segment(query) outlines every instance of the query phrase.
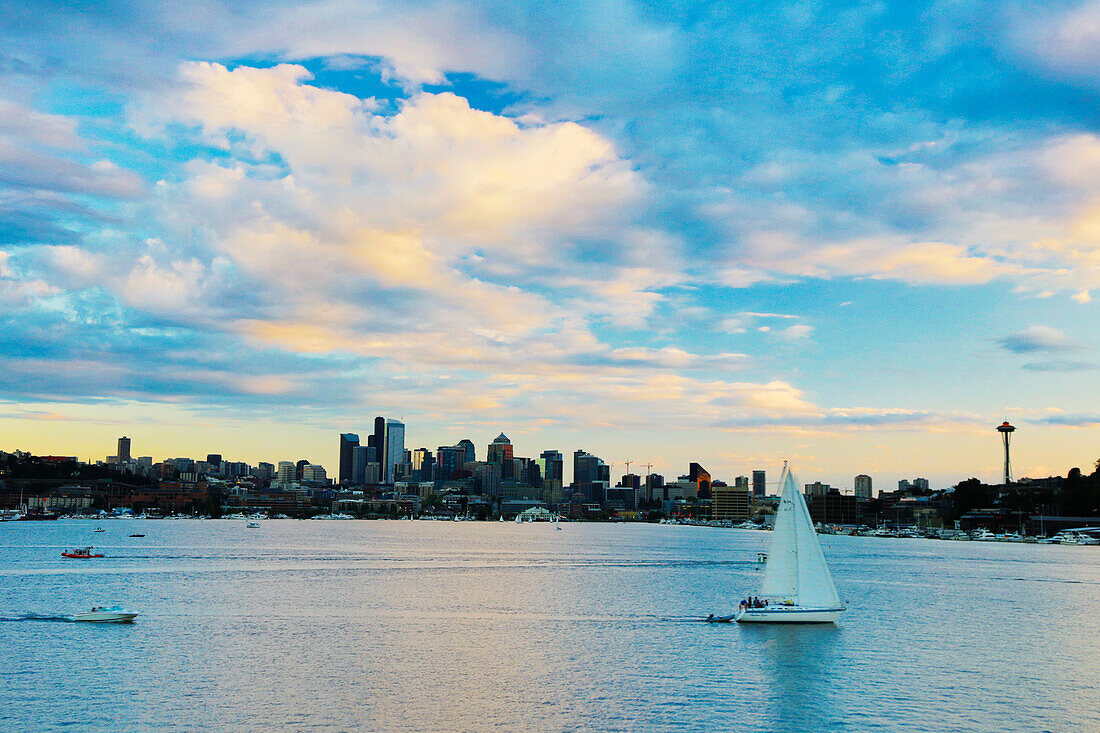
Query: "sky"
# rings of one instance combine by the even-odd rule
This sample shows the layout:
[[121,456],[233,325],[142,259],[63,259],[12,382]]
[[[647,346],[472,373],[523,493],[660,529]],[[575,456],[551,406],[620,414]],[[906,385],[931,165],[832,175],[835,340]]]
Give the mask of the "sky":
[[971,476],[997,482],[1003,459],[996,424],[1012,421],[1015,476],[1061,475],[1100,459],[1100,318],[1100,2],[561,2],[191,2],[0,2],[0,449],[104,459],[123,433],[132,437],[134,455],[203,457],[210,451],[250,463],[304,458],[336,470],[339,432],[368,432],[375,414],[404,419],[408,448],[450,445],[468,436],[481,452],[503,430],[521,455],[585,449],[624,471],[628,460],[674,478],[695,460],[726,481],[790,461],[799,479],[849,487],[864,472],[881,488],[921,475],[940,488]]

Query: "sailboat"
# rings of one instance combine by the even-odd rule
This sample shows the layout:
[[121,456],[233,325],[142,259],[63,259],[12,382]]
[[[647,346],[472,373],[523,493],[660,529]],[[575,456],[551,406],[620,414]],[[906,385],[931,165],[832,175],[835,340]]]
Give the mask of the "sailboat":
[[733,619],[741,623],[834,623],[845,609],[840,600],[829,570],[804,498],[798,489],[793,474],[785,464],[781,480],[782,488],[774,530],[767,554],[762,584],[758,596],[764,603],[763,607],[742,607]]

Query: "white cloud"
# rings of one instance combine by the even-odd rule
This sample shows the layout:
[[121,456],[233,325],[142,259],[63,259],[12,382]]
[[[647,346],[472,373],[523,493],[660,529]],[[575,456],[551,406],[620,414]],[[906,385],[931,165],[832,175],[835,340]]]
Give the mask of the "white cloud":
[[1069,338],[1060,330],[1055,328],[1036,325],[1027,328],[1019,332],[998,339],[998,343],[1007,350],[1017,353],[1044,352],[1058,352],[1078,349],[1081,346]]

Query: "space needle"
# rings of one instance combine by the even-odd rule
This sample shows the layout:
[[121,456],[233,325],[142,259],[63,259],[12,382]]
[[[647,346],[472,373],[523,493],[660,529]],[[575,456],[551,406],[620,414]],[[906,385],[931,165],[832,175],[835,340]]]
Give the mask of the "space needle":
[[1004,484],[1007,488],[1011,481],[1010,458],[1010,436],[1017,429],[1006,421],[997,427],[997,431],[1001,433],[1004,447]]

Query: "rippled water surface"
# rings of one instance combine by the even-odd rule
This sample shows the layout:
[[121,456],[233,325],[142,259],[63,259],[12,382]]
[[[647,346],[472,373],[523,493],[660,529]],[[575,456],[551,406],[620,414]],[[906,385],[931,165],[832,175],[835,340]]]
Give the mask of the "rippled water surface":
[[[545,524],[269,520],[250,530],[240,521],[109,520],[60,522],[0,523],[0,729],[7,731],[158,730],[727,730],[1100,731],[1100,548],[822,537],[838,587],[851,606],[838,627],[707,625],[696,620],[710,613],[727,613],[760,581],[756,553],[767,548],[768,533],[659,525],[563,524],[560,532]],[[62,620],[93,605],[117,604],[141,613],[133,625],[90,625]],[[108,557],[97,560],[62,560],[60,550],[92,543]]]

